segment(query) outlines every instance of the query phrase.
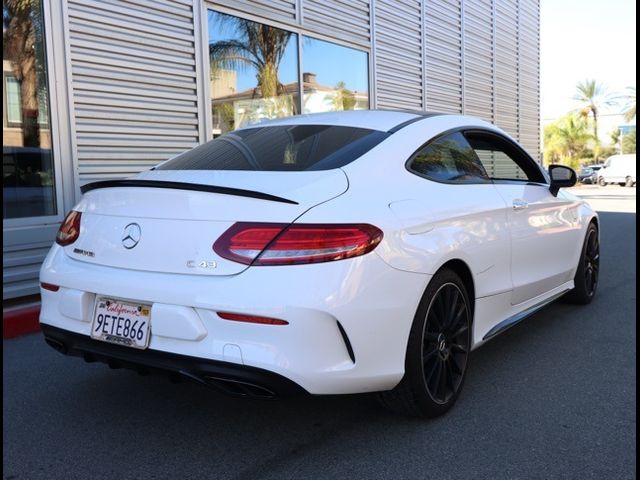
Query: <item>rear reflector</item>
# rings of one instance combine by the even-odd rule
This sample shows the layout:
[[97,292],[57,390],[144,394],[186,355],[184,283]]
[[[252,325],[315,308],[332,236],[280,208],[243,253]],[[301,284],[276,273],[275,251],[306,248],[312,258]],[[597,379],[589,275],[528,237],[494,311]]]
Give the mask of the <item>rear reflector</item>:
[[81,212],[71,210],[67,215],[61,225],[56,237],[56,243],[62,246],[66,246],[72,244],[78,239],[80,232]]
[[213,245],[214,251],[222,257],[248,265],[284,265],[318,263],[356,257],[372,251],[382,240],[383,234],[377,227],[367,224],[279,224],[238,222],[225,232]]
[[41,288],[54,292],[56,292],[61,288],[57,285],[51,284],[49,283],[41,282],[40,284]]
[[217,312],[218,316],[226,320],[236,321],[241,322],[261,324],[276,325],[288,325],[288,321],[266,317],[250,315],[233,313],[227,312]]

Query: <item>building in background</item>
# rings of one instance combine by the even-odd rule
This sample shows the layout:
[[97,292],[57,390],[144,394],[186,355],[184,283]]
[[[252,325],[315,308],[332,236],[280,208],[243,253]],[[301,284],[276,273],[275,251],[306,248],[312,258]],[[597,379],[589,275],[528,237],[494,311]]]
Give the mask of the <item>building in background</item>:
[[91,181],[129,176],[224,132],[268,118],[323,111],[374,108],[394,108],[466,113],[494,122],[520,141],[535,158],[539,153],[539,0],[234,0],[157,0],[146,2],[123,0],[3,0],[3,299],[38,293],[37,273],[63,216],[78,201],[81,185]]

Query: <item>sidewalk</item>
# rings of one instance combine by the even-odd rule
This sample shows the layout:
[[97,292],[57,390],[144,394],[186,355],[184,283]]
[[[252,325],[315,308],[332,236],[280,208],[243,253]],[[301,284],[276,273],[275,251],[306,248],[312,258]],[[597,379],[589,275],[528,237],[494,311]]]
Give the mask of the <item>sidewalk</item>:
[[5,308],[3,305],[3,339],[8,339],[27,334],[36,332],[40,330],[39,321],[40,303],[39,296],[33,296],[13,302]]

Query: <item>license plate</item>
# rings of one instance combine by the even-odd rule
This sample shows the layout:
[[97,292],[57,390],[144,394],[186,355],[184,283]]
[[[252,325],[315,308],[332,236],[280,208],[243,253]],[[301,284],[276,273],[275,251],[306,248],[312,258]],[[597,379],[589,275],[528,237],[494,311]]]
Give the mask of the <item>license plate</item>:
[[98,297],[96,301],[91,333],[92,338],[107,342],[140,349],[147,348],[149,341],[151,306],[104,297]]

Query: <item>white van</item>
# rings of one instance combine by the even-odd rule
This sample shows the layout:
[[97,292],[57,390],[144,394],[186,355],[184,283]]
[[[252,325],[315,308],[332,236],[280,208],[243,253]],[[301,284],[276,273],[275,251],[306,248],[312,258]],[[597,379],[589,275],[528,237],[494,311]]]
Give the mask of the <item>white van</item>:
[[636,154],[623,154],[609,157],[602,168],[598,172],[598,185],[603,186],[613,183],[617,183],[622,186],[626,186],[630,187],[636,184]]

